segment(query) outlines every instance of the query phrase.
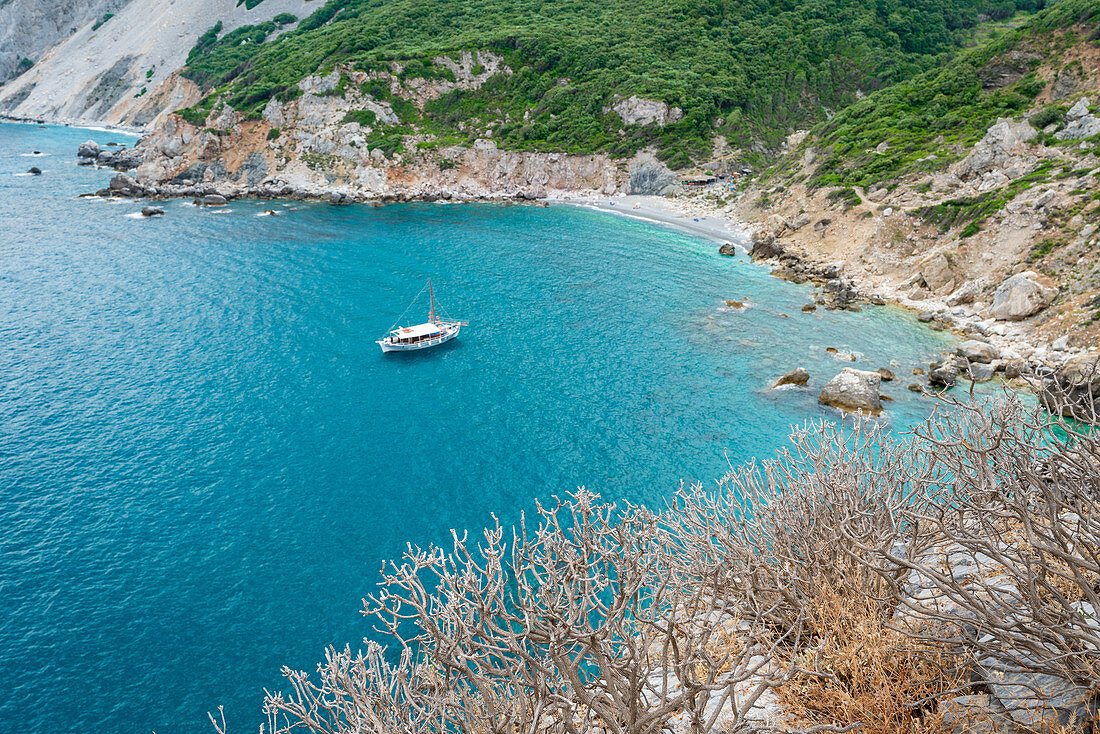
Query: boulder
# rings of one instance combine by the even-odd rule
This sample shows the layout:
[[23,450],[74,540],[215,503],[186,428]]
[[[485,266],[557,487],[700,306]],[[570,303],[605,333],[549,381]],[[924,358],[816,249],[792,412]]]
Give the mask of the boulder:
[[961,178],[966,179],[975,176],[981,176],[997,168],[1005,168],[1017,154],[1023,153],[1022,144],[1038,136],[1038,131],[1026,121],[1015,121],[1009,118],[1001,118],[989,128],[984,136],[958,166],[957,173]]
[[136,184],[134,178],[124,173],[117,173],[111,180],[108,188],[112,191],[121,191],[133,188]]
[[807,370],[801,367],[793,370],[780,377],[773,387],[779,387],[783,385],[793,385],[802,386],[806,385],[809,379],[809,374]]
[[883,381],[893,381],[896,377],[895,373],[891,370],[887,368],[879,368],[877,371]]
[[28,174],[36,176],[41,175],[43,171],[37,167],[31,167],[27,172]]
[[762,235],[754,236],[751,243],[750,256],[754,259],[768,259],[778,257],[784,252],[781,243],[771,234]]
[[984,363],[974,362],[970,362],[966,369],[966,376],[974,382],[985,382],[993,379],[995,371],[992,365]]
[[205,206],[223,206],[228,203],[225,197],[217,194],[207,194],[202,199],[202,204]]
[[959,372],[959,365],[954,357],[950,357],[931,363],[928,374],[930,384],[934,386],[947,387],[951,387],[955,385]]
[[793,219],[785,221],[786,227],[793,231],[796,231],[807,225],[810,221],[809,215],[805,213],[801,213]]
[[928,323],[934,320],[935,314],[930,311],[922,311],[917,315],[917,320],[922,323]]
[[737,256],[737,248],[735,244],[731,242],[732,243],[726,243],[720,246],[719,251],[719,255],[730,256]]
[[79,145],[77,154],[79,158],[94,159],[98,157],[101,151],[100,146],[94,140],[89,140]]
[[109,162],[109,165],[118,170],[128,171],[140,167],[144,161],[144,155],[142,151],[134,148],[122,149],[114,153]]
[[881,376],[876,372],[863,371],[850,368],[845,368],[826,384],[818,397],[819,403],[847,411],[864,413],[870,415],[878,415],[882,413],[882,405],[880,395]]
[[971,280],[966,282],[950,294],[945,300],[946,304],[951,307],[973,303],[981,294],[982,290],[982,282],[975,280]]
[[966,340],[957,347],[956,354],[964,358],[970,362],[975,362],[987,364],[998,358],[998,351],[988,343],[977,340]]
[[141,214],[145,217],[161,216],[165,214],[164,210],[157,207],[147,206],[142,208]]
[[1058,289],[1052,281],[1032,271],[1024,271],[1008,278],[998,287],[994,294],[991,312],[995,319],[1005,321],[1019,321],[1036,313],[1052,303],[1058,295]]

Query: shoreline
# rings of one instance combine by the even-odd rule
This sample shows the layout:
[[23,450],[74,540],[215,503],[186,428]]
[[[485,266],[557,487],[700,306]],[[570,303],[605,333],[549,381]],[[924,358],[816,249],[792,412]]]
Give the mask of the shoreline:
[[146,134],[147,130],[143,129],[107,123],[100,123],[72,120],[63,120],[44,118],[26,118],[0,113],[0,122],[5,123],[63,127],[124,134],[134,136],[139,138]]
[[748,253],[748,244],[751,234],[749,225],[730,218],[717,210],[708,213],[696,212],[674,206],[676,201],[665,197],[650,195],[599,196],[589,193],[576,196],[545,199],[548,203],[574,206],[614,214],[625,218],[661,226],[708,239],[720,245],[731,243],[744,253]]

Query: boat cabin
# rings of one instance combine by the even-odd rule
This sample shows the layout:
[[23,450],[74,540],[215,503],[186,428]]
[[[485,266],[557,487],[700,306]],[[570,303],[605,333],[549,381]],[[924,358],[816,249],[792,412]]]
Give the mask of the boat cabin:
[[400,344],[415,344],[422,341],[436,338],[442,335],[442,330],[437,324],[429,322],[424,324],[396,329],[391,333],[393,341]]

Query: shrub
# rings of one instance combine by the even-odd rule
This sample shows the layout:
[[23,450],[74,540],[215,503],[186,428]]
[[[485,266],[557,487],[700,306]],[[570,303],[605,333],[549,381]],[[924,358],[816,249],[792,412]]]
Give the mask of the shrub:
[[272,141],[278,139],[281,135],[281,129],[277,127],[272,127],[267,134],[267,140]]
[[104,24],[111,19],[115,15],[112,13],[105,13],[102,18],[94,23],[92,27],[92,31],[96,31]]

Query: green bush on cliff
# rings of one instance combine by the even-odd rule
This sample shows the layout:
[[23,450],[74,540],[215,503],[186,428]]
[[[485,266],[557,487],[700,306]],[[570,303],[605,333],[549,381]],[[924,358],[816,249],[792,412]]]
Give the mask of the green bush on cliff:
[[[1041,5],[1044,0],[780,0],[576,0],[567,4],[550,0],[388,0],[330,0],[291,31],[269,41],[271,23],[237,30],[213,42],[205,34],[188,59],[186,75],[246,114],[257,115],[269,98],[290,94],[302,77],[345,63],[363,70],[385,68],[395,60],[404,66],[403,76],[449,79],[450,71],[431,61],[435,57],[485,49],[503,57],[513,73],[496,75],[479,90],[458,90],[428,105],[422,124],[457,137],[476,138],[491,126],[501,147],[581,153],[605,151],[624,156],[644,146],[654,146],[665,160],[677,165],[707,155],[716,132],[740,146],[758,140],[775,147],[789,129],[814,122],[854,102],[858,93],[882,88],[934,67],[965,38],[980,16],[1003,17]],[[683,117],[667,127],[626,125],[609,108],[616,97],[635,94],[683,109]]]
[[[815,129],[811,144],[827,151],[812,182],[819,186],[873,186],[909,173],[942,168],[981,138],[998,117],[1018,117],[1028,110],[1045,85],[1033,69],[1057,50],[1050,32],[1080,25],[1059,42],[1066,47],[1093,40],[1100,17],[1100,0],[1064,0],[1033,16],[1027,23],[960,55],[944,67],[925,72],[847,107]],[[1064,119],[1065,106],[1053,106],[1041,110],[1030,120],[1039,129]],[[1006,66],[1014,69],[1019,78],[1000,89],[990,72]]]

